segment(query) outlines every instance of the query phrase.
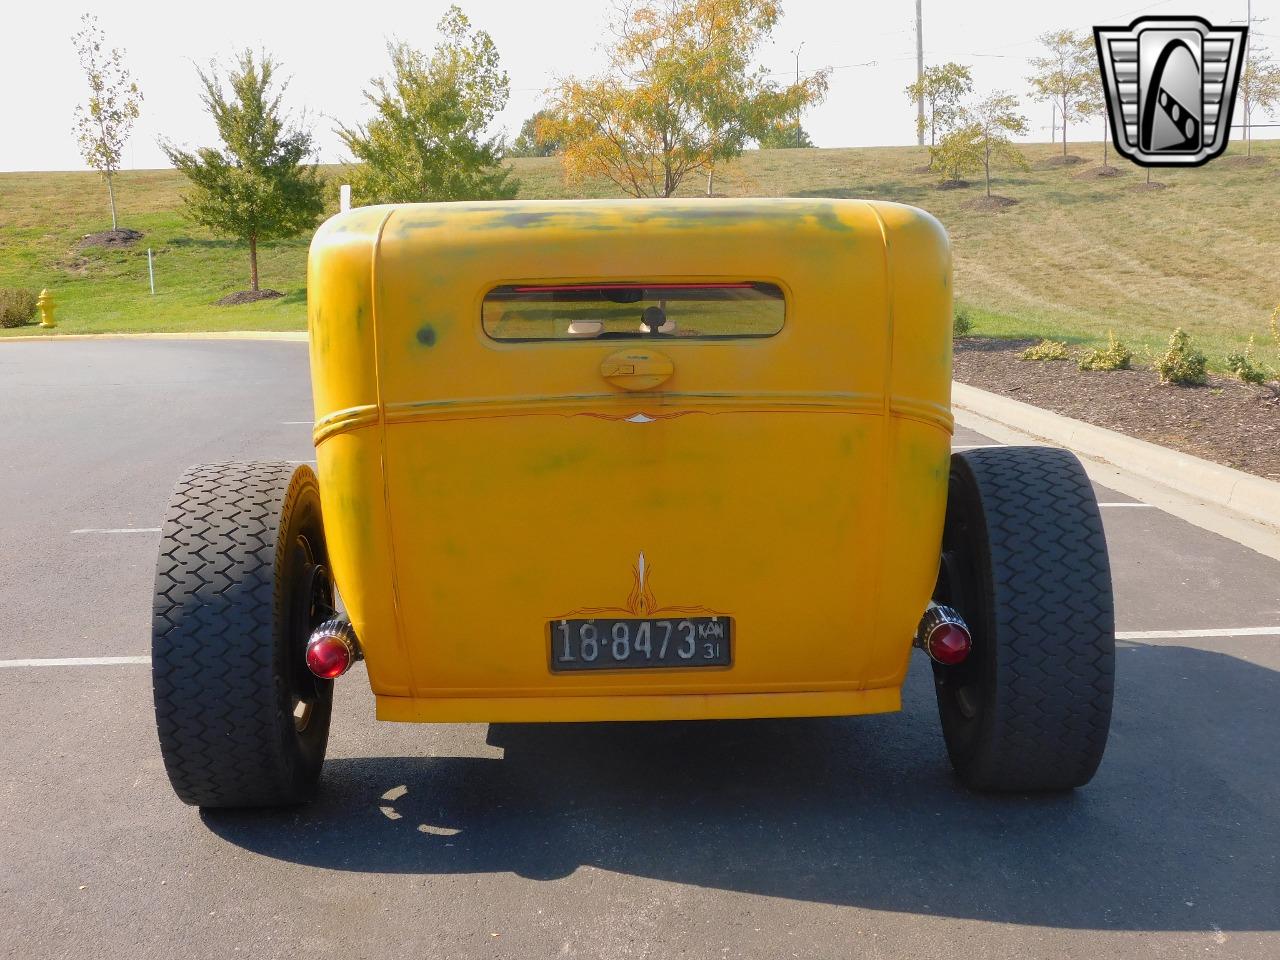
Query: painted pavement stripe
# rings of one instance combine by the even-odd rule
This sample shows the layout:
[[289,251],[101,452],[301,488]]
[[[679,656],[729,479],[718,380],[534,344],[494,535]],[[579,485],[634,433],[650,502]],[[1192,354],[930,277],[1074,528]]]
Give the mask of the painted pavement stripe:
[[135,665],[149,664],[152,659],[148,656],[122,656],[115,657],[51,658],[0,660],[0,669],[28,667],[32,668],[45,667]]
[[72,530],[71,533],[79,535],[88,534],[120,534],[143,533],[159,533],[161,528],[157,527],[149,527],[147,528],[83,528]]
[[1116,632],[1117,640],[1182,639],[1258,636],[1280,637],[1280,626],[1267,627],[1207,628],[1196,629]]
[[[1191,639],[1202,638],[1259,636],[1264,637],[1280,637],[1280,626],[1266,627],[1207,628],[1180,630],[1132,631],[1118,631],[1115,637],[1120,640]],[[111,657],[30,658],[24,659],[0,660],[0,669],[14,668],[139,665],[150,664],[151,658],[147,656]]]

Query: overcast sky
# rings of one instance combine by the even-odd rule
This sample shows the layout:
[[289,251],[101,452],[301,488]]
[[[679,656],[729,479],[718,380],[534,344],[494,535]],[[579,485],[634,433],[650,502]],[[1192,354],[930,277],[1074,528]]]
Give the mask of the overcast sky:
[[[6,11],[0,54],[0,170],[84,169],[72,135],[73,109],[87,93],[70,40],[82,12],[96,13],[111,45],[121,47],[146,99],[125,158],[125,169],[166,166],[155,140],[162,135],[191,146],[211,143],[214,128],[199,106],[195,65],[226,59],[243,46],[263,47],[282,62],[284,74],[293,77],[286,102],[311,114],[323,162],[345,159],[332,129],[335,117],[351,124],[367,117],[360,91],[387,67],[385,40],[396,37],[428,50],[438,41],[435,26],[448,0],[364,0],[360,4],[261,0],[224,0],[200,5],[148,0],[114,3],[13,0]],[[825,147],[913,143],[914,111],[902,94],[915,72],[914,0],[784,0],[784,16],[759,61],[782,78],[794,73],[793,49],[800,48],[800,70],[834,67],[828,99],[803,119],[816,144]],[[1050,28],[1124,24],[1140,14],[1198,14],[1218,25],[1246,17],[1246,0],[1077,0],[1067,4],[1001,0],[924,0],[924,40],[928,64],[954,60],[971,66],[979,90],[1006,88],[1023,98],[1036,140],[1048,139],[1051,107],[1026,100],[1027,58],[1037,54],[1036,36]],[[604,62],[599,46],[611,8],[608,0],[467,0],[460,4],[475,24],[492,34],[511,79],[511,101],[498,122],[512,137],[556,75],[593,73]],[[1280,53],[1280,0],[1254,0],[1255,32],[1255,41]],[[1071,135],[1093,140],[1100,136],[1096,121]]]

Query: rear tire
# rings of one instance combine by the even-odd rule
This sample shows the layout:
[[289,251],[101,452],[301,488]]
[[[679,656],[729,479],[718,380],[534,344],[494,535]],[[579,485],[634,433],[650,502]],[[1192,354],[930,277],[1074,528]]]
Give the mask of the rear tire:
[[327,748],[333,682],[316,679],[305,667],[304,646],[312,629],[333,612],[333,600],[316,477],[310,467],[277,462],[207,464],[191,468],[176,485],[166,516],[156,573],[152,644],[154,701],[161,752],[171,784],[181,801],[203,807],[275,806],[303,802],[313,795]]
[[1069,451],[1039,447],[1000,447],[953,453],[940,576],[934,598],[959,610],[973,634],[973,651],[962,665],[933,667],[940,717],[951,763],[966,785],[982,791],[1066,791],[1089,782],[1101,761],[1109,732],[1114,680],[1114,611],[1109,563],[1101,519],[1092,487],[1079,461]]

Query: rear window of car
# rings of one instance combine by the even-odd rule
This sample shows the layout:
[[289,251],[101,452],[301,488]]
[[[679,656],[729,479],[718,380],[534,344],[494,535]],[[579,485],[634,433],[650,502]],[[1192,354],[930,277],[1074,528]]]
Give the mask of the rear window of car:
[[784,326],[785,304],[782,289],[771,283],[744,281],[740,282],[622,282],[505,285],[492,289],[483,300],[483,328],[491,338],[501,341],[545,341],[619,339],[638,340],[679,339],[702,340],[757,338],[776,335]]

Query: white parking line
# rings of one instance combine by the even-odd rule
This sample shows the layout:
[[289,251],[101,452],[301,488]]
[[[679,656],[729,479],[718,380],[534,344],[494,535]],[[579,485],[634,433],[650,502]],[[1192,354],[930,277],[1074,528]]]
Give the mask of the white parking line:
[[118,657],[55,658],[0,660],[0,668],[85,666],[137,665],[150,663],[152,659],[148,656],[123,656]]
[[117,534],[140,533],[159,533],[161,528],[157,527],[149,527],[147,528],[83,528],[72,530],[71,534]]
[[1179,630],[1117,632],[1115,637],[1119,640],[1182,639],[1257,636],[1280,637],[1280,626],[1268,627],[1210,628]]
[[[1271,637],[1280,637],[1280,626],[1267,627],[1211,628],[1180,630],[1146,631],[1122,631],[1116,633],[1116,640],[1190,639],[1201,638],[1258,636]],[[16,668],[139,665],[151,664],[150,656],[121,656],[117,657],[85,657],[0,660],[0,669]]]
[[1153,505],[1140,502],[1099,502],[1098,507],[1117,508],[1145,508],[1154,509]]

